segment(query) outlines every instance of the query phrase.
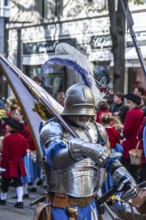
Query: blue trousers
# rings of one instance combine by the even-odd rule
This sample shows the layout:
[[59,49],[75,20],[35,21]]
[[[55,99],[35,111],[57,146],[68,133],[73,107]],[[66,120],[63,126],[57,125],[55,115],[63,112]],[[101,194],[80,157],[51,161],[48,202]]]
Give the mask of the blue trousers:
[[[75,219],[80,220],[98,220],[98,214],[96,206],[94,201],[93,201],[86,206],[87,207],[81,208],[77,206],[72,206],[72,208],[77,208],[77,218]],[[69,220],[68,213],[67,209],[58,208],[54,207],[52,207],[52,220]]]

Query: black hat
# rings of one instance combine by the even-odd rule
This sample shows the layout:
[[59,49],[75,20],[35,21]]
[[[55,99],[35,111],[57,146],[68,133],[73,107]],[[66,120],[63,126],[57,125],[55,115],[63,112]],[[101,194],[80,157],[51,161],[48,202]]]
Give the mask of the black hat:
[[17,130],[22,130],[23,128],[21,124],[15,119],[11,118],[5,118],[3,119],[6,123],[7,124],[13,128]]
[[124,94],[124,98],[125,98],[134,102],[135,103],[140,104],[141,102],[141,98],[138,96],[134,94],[130,93],[125,95]]

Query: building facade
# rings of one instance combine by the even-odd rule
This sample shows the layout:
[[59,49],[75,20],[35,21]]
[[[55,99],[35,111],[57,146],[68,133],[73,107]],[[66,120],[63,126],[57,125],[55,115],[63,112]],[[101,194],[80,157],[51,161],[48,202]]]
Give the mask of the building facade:
[[[10,7],[10,16],[9,23],[7,26],[8,34],[8,59],[29,76],[32,77],[39,74],[41,65],[50,57],[54,55],[55,47],[59,42],[65,42],[70,44],[81,50],[86,54],[94,69],[99,66],[104,67],[107,71],[112,82],[112,75],[113,59],[111,51],[111,46],[112,44],[109,29],[110,23],[107,8],[107,0],[103,1],[76,0],[69,1],[67,0],[41,0],[43,1],[35,0],[24,0],[21,2],[17,0],[11,2]],[[132,86],[146,81],[143,73],[129,33],[126,33],[126,63],[125,92],[132,89]],[[140,47],[145,59],[146,57],[145,47],[146,28],[143,22],[140,22],[146,17],[146,6],[145,4],[141,6],[136,6],[132,5],[132,13],[134,20],[134,28],[137,38],[140,43]],[[57,77],[61,79],[65,91],[71,85],[79,81],[80,77],[77,75],[73,76],[65,71],[65,69],[61,69],[56,73],[51,72],[50,75],[52,86]],[[139,75],[142,79],[138,79]],[[146,85],[144,82],[142,86]]]
[[[0,36],[0,53],[5,56],[7,56],[6,51],[8,51],[7,41],[6,39],[8,38],[7,34],[6,25],[8,21],[9,17],[10,9],[10,1],[8,0],[1,0],[0,3],[0,29],[1,27]],[[0,74],[0,97],[1,99],[8,95],[8,86],[6,80],[2,74]]]

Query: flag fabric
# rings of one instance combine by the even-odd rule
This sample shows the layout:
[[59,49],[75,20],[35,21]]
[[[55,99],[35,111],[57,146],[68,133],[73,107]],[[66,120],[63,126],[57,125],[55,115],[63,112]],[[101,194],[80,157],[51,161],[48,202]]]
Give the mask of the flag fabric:
[[38,113],[34,111],[36,103],[39,101],[35,95],[34,96],[33,90],[35,90],[35,94],[38,93],[38,97],[43,97],[47,103],[50,103],[56,111],[60,114],[63,108],[57,101],[53,99],[53,97],[48,94],[44,89],[31,79],[24,74],[7,60],[1,55],[0,58],[0,70],[7,80],[16,97],[17,98],[22,109],[26,120],[30,129],[33,139],[36,145],[39,156],[40,157],[42,158],[42,151],[40,142],[40,138],[39,134],[40,124],[42,120],[42,119]]

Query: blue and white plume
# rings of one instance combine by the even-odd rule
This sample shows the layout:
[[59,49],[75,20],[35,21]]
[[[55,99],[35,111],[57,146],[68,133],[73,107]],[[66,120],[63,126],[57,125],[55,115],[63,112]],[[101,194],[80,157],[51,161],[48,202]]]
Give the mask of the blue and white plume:
[[76,73],[80,75],[83,81],[92,91],[94,96],[95,101],[95,105],[97,108],[100,101],[101,101],[104,95],[105,94],[101,93],[97,87],[96,82],[94,78],[93,72],[91,68],[91,66],[86,56],[79,51],[77,49],[66,43],[61,43],[57,45],[55,49],[55,55],[44,63],[41,68],[41,76],[43,81],[45,81],[45,74],[50,72],[48,71],[54,68],[58,69],[61,67],[66,67],[68,71],[70,71]]

